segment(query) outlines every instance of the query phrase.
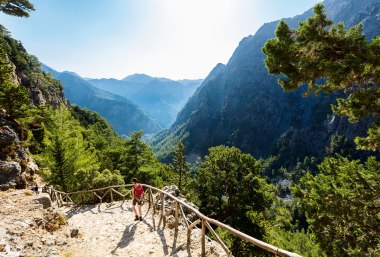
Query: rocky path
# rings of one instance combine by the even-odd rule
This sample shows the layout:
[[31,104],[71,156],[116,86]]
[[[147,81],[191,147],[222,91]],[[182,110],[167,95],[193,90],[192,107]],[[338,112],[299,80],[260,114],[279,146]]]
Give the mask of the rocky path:
[[[50,207],[46,200],[47,194],[38,195],[28,190],[14,190],[16,191],[0,192],[0,257],[96,257],[119,256],[130,257],[147,256],[200,256],[201,246],[201,234],[200,229],[194,229],[191,236],[191,245],[187,249],[186,244],[187,231],[184,225],[180,224],[177,232],[173,227],[173,216],[167,217],[167,223],[164,229],[159,213],[153,216],[152,210],[148,210],[148,203],[143,206],[143,221],[135,222],[130,201],[116,202],[111,205],[107,204],[59,208],[54,206]],[[220,246],[215,242],[207,239],[206,246],[206,256],[216,257],[226,256]],[[59,220],[66,215],[68,220]],[[64,224],[57,227],[58,222]]]
[[[177,233],[174,228],[170,229],[171,223],[167,224],[164,230],[162,220],[158,214],[152,216],[152,210],[148,211],[148,204],[143,205],[143,221],[134,221],[134,218],[130,201],[126,201],[122,206],[120,201],[110,206],[106,204],[100,205],[94,205],[70,209],[66,211],[69,218],[68,223],[69,227],[79,229],[79,235],[77,239],[70,243],[66,250],[67,255],[72,254],[72,256],[97,256],[101,257],[110,256],[200,256],[201,242],[200,243],[201,236],[200,229],[194,229],[192,233],[192,240],[191,247],[187,250],[186,243],[186,227],[181,223]],[[209,240],[206,244],[206,256],[224,256],[220,247],[216,242]]]
[[59,228],[59,224],[65,224],[65,219],[64,215],[49,207],[51,203],[50,198],[47,194],[36,194],[29,190],[9,190],[6,192],[0,192],[0,257],[47,257],[59,256],[61,251],[65,248],[69,240],[67,232],[68,227],[66,224]]

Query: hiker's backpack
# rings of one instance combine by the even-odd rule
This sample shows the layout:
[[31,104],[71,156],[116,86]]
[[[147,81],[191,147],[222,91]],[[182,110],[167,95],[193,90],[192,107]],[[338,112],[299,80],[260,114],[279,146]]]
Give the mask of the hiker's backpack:
[[140,197],[142,194],[144,190],[142,186],[140,184],[136,186],[135,187],[135,195],[136,197]]

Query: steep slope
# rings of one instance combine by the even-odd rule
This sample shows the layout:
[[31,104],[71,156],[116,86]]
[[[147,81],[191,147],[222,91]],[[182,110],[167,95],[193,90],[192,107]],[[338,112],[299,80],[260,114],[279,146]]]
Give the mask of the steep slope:
[[[310,154],[317,156],[323,154],[325,146],[329,144],[330,136],[338,130],[328,132],[326,124],[331,128],[337,128],[334,124],[347,123],[344,119],[337,117],[331,121],[327,120],[328,115],[332,115],[329,105],[335,102],[336,95],[322,95],[303,98],[301,92],[285,93],[277,83],[276,77],[268,75],[263,62],[264,56],[261,50],[264,44],[268,39],[273,37],[278,21],[262,25],[254,36],[249,36],[243,39],[226,65],[218,64],[178,115],[177,119],[171,128],[158,134],[151,142],[162,160],[168,160],[168,155],[175,141],[184,138],[190,158],[204,155],[209,147],[221,144],[234,145],[258,158],[267,156],[274,151],[279,151],[277,144],[282,145],[291,144],[290,140],[300,140],[299,156],[294,155],[295,159]],[[378,0],[355,1],[351,0],[329,0],[324,2],[328,13],[335,22],[344,21],[347,27],[362,22],[367,36],[380,35],[379,18],[380,4]],[[312,9],[303,14],[289,19],[283,19],[293,27],[297,27],[299,21],[304,20],[312,15]],[[359,126],[355,129],[355,135],[363,134],[365,130]],[[291,139],[281,135],[287,135],[287,131],[293,131]],[[339,132],[346,134],[347,129]]]
[[147,112],[161,122],[162,125],[166,128],[173,124],[177,115],[186,102],[200,84],[195,83],[186,85],[186,86],[178,82],[174,81],[163,81],[158,79],[154,79],[142,87],[135,93],[131,96],[131,100],[139,104],[143,110]]
[[[19,117],[25,117],[31,108],[23,108],[17,105],[17,102],[30,105],[28,107],[43,105],[56,107],[66,105],[68,101],[64,98],[61,84],[49,75],[42,72],[38,61],[36,57],[28,54],[20,41],[13,39],[7,29],[0,25],[0,47],[1,63],[0,67],[1,78],[0,89],[2,96],[2,100],[0,104],[0,190],[16,189],[25,188],[32,179],[38,168],[28,149],[32,135],[36,138],[41,135],[41,128],[39,122],[34,122],[28,127],[23,123],[16,119],[9,111],[11,106],[3,100],[6,98],[11,102],[14,108],[18,109],[19,113],[24,113]],[[27,89],[24,91],[26,98],[22,97],[19,90],[10,90],[7,84],[8,80],[13,82],[17,87]],[[4,67],[10,68],[9,73]]]
[[152,118],[137,106],[130,101],[120,96],[97,88],[93,86],[87,81],[76,74],[71,72],[58,72],[48,67],[44,66],[44,70],[51,73],[55,78],[61,81],[64,86],[64,94],[71,103],[76,104],[81,107],[90,109],[98,113],[107,119],[118,133],[122,135],[128,135],[131,131],[142,130],[148,134],[157,133],[162,128],[155,119]]
[[99,88],[122,96],[132,101],[137,104],[146,112],[159,121],[163,127],[167,128],[174,122],[177,115],[186,102],[199,86],[203,80],[185,80],[175,81],[164,78],[156,78],[143,74],[135,74],[122,79],[124,80],[108,79],[96,79],[88,80],[91,84]]

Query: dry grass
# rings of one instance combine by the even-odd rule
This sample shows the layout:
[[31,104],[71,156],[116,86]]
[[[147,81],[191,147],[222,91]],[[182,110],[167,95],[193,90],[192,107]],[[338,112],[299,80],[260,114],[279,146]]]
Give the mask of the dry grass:
[[66,215],[59,212],[48,212],[44,214],[44,220],[45,226],[44,226],[46,230],[50,232],[58,230],[62,225],[66,224],[67,219]]
[[65,254],[64,252],[64,257],[73,257],[73,254],[70,252],[66,252]]
[[27,190],[23,193],[28,196],[32,196],[33,194],[34,193],[30,190]]

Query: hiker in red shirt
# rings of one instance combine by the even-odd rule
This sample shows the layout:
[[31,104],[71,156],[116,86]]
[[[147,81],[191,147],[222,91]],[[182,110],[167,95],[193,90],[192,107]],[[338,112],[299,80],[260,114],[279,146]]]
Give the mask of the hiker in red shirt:
[[[138,182],[137,178],[133,178],[132,181],[134,186],[133,186],[131,190],[132,194],[132,204],[133,210],[135,217],[135,221],[139,220],[142,221],[142,217],[141,206],[143,202],[144,196],[144,192],[143,188]],[[137,214],[135,207],[136,204],[138,204],[138,208],[139,216]]]

